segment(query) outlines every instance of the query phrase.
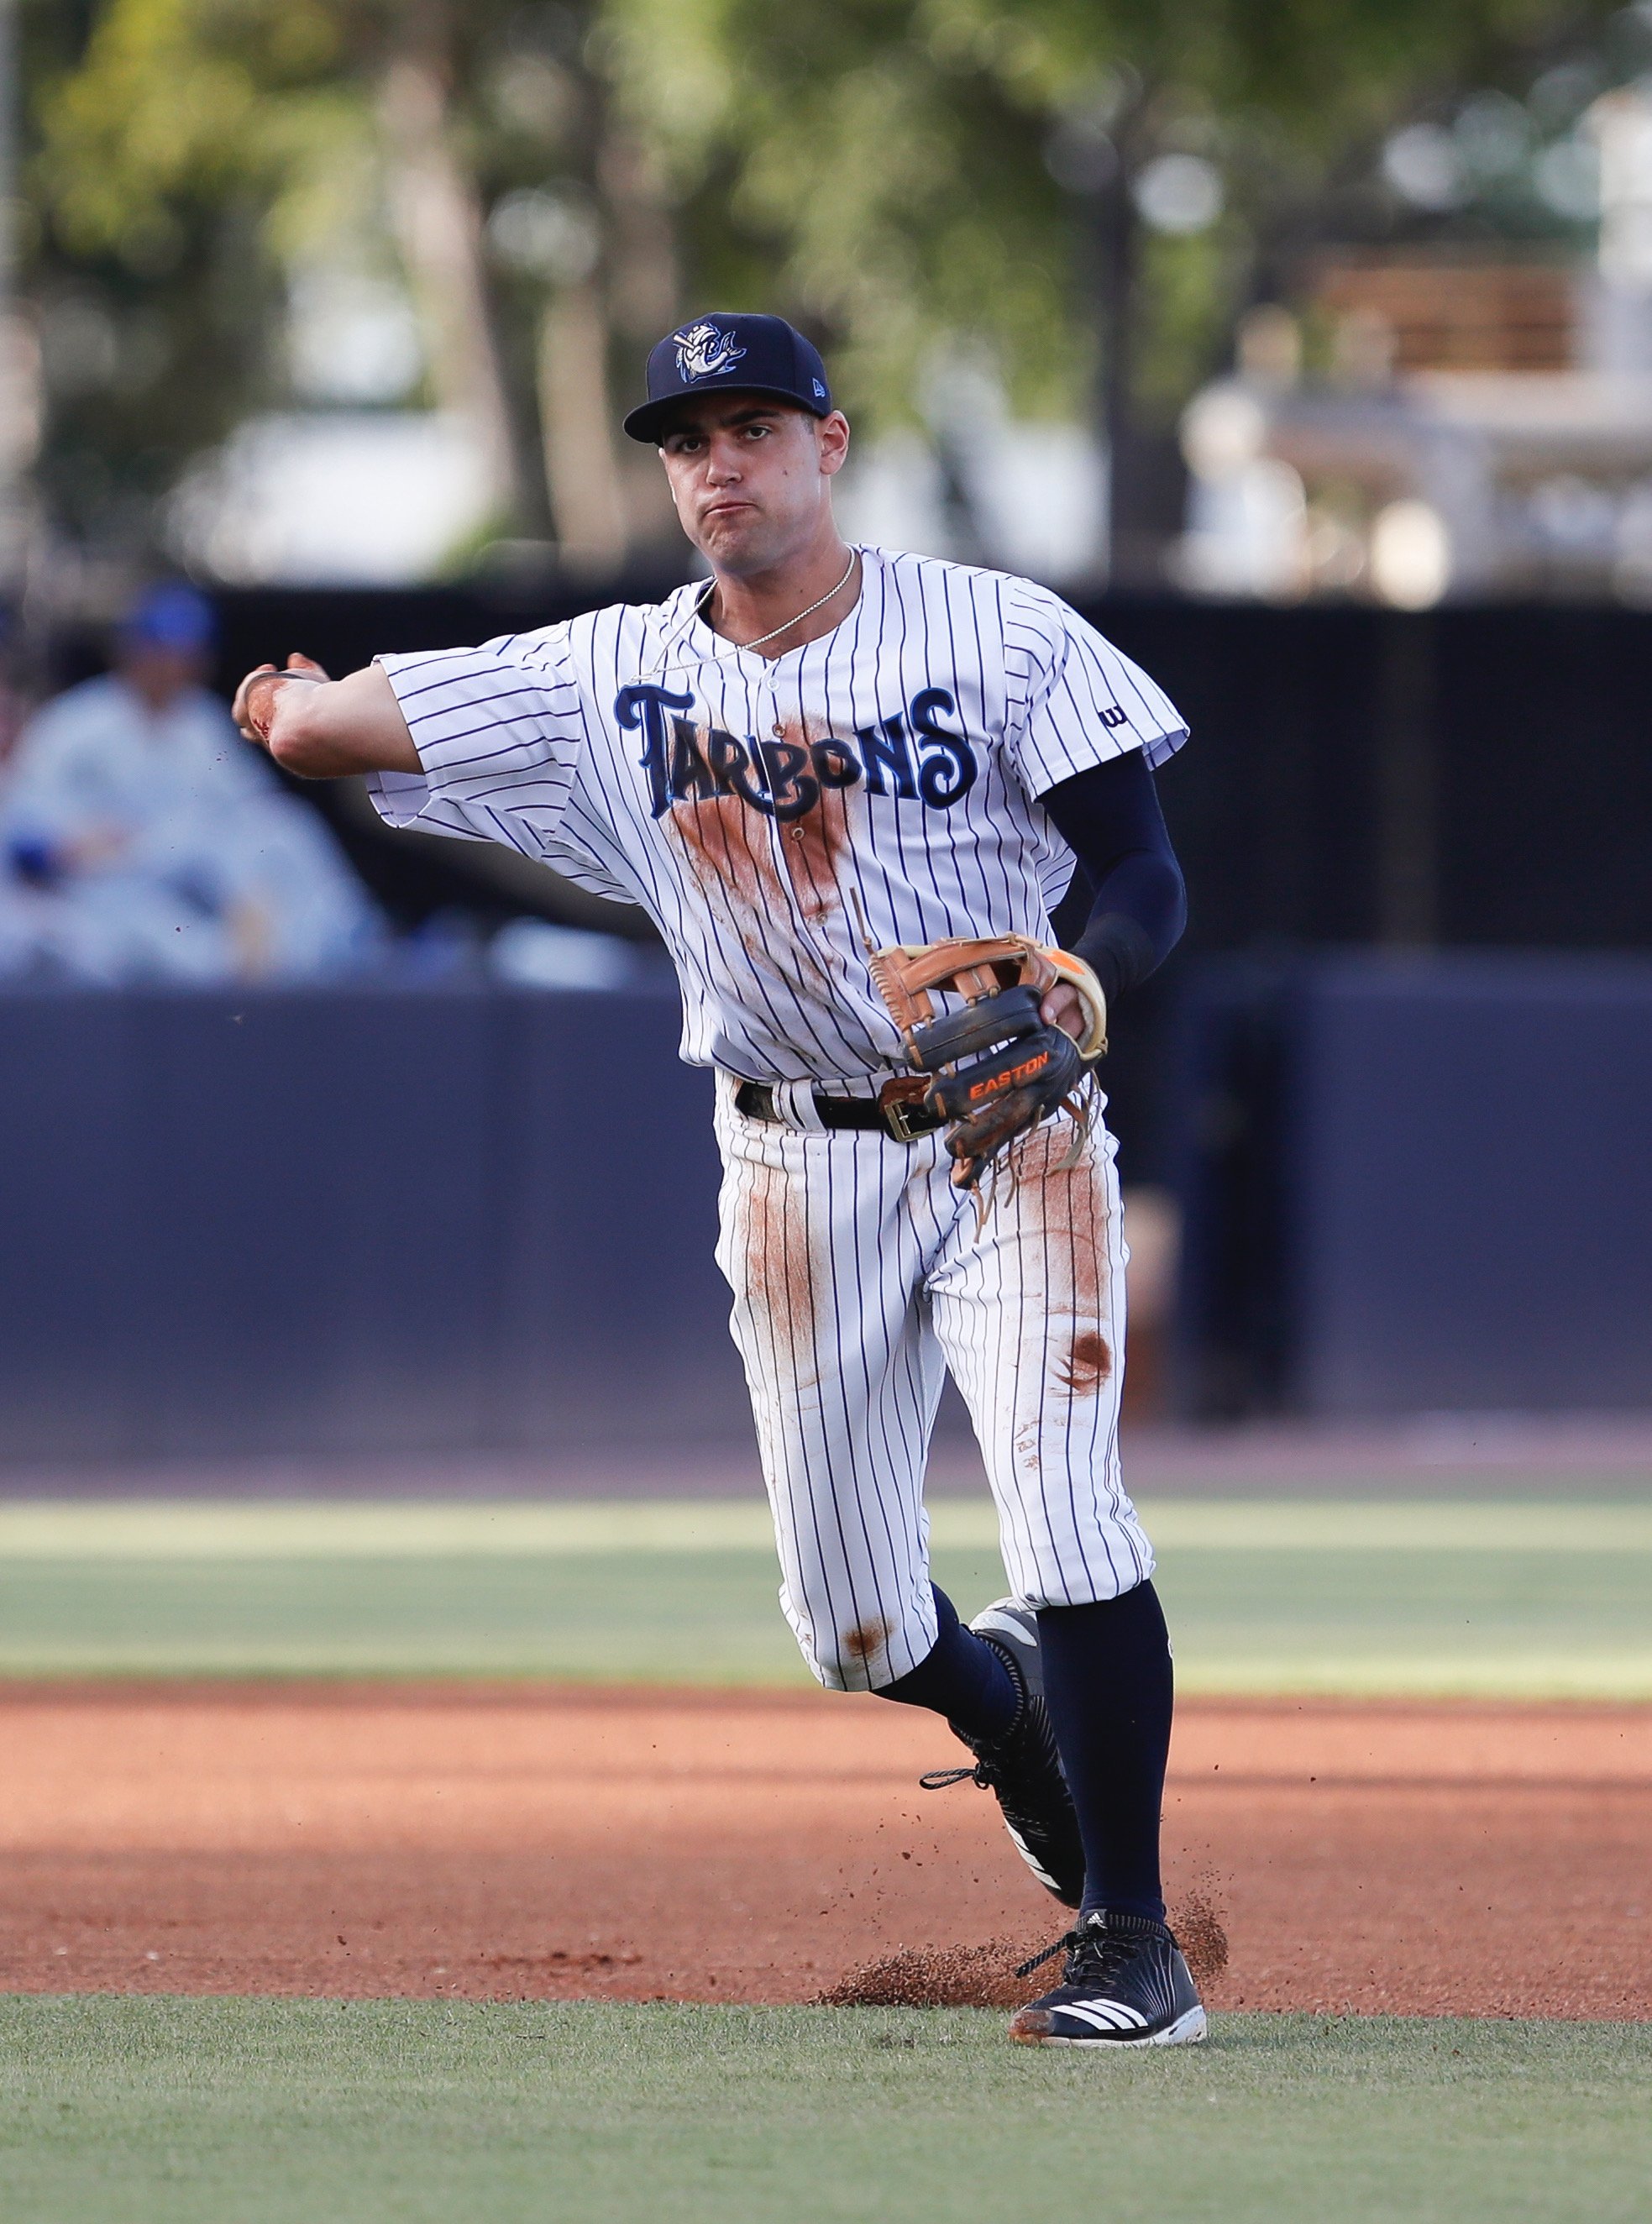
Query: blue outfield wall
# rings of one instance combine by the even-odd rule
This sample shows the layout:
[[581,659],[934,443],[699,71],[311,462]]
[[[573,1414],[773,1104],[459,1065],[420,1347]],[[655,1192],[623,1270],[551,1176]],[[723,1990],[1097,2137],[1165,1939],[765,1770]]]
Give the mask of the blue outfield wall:
[[728,1336],[728,1292],[713,1262],[717,1173],[708,1077],[679,1064],[675,994],[579,995],[478,986],[252,993],[7,994],[0,1003],[0,1458],[15,1462],[274,1451],[375,1452],[723,1437],[750,1428],[742,1378]]
[[1523,1409],[1652,1407],[1652,964],[1643,960],[1479,954],[1448,959],[1322,959],[1304,987],[1300,1015],[1295,1159],[1286,1173],[1300,1265],[1295,1404],[1313,1414],[1441,1408]]
[[[261,993],[8,993],[0,1004],[0,1462],[637,1445],[744,1439],[751,1425],[714,1252],[717,1173],[708,1077],[678,1063],[674,993],[539,993],[477,983]],[[1188,1216],[1179,1331],[1185,1409],[1210,1416],[1291,1411],[1334,1417],[1441,1409],[1649,1408],[1652,1392],[1652,962],[1485,953],[1399,959],[1360,953],[1192,968],[1182,1022],[1187,1055],[1166,1083]]]
[[1652,1407],[1652,961],[1631,957],[1484,952],[1397,956],[1348,951],[1271,964],[1218,960],[1195,971],[1183,1014],[1181,1175],[1188,1232],[1181,1294],[1181,1374],[1188,1406],[1213,1417],[1279,1410],[1332,1418],[1437,1410],[1631,1410]]

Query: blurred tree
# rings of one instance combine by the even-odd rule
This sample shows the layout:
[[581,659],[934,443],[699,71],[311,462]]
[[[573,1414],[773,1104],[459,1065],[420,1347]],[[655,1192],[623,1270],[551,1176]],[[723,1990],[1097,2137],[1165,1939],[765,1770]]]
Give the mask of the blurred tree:
[[[49,414],[39,472],[51,511],[79,537],[140,545],[147,534],[151,502],[170,484],[180,458],[226,429],[262,388],[259,359],[268,291],[253,252],[256,210],[238,174],[205,160],[199,116],[233,89],[185,67],[174,115],[148,104],[149,128],[115,163],[83,111],[75,120],[88,145],[76,175],[66,161],[41,155],[55,133],[51,105],[73,79],[90,33],[86,10],[26,0],[22,22],[23,79],[34,95],[24,119],[27,202],[18,249],[19,273],[38,321]],[[134,54],[129,41],[108,56],[109,111],[117,117],[134,73],[165,86],[172,73],[163,26],[152,26],[148,52]]]
[[992,344],[1023,408],[1073,413],[1099,378],[1098,414],[1111,445],[1116,570],[1129,575],[1133,541],[1155,526],[1154,443],[1221,344],[1234,299],[1258,254],[1362,165],[1395,123],[1450,88],[1498,83],[1606,17],[1602,0],[842,0],[829,9],[800,9],[770,0],[609,0],[624,87],[669,149],[701,288],[734,306],[773,290],[836,338],[844,394],[885,419],[913,410],[941,336],[971,336]]
[[1211,366],[1251,273],[1319,206],[1344,205],[1393,125],[1458,89],[1520,79],[1605,16],[1604,0],[24,0],[35,232],[24,264],[40,311],[51,408],[44,471],[58,513],[83,535],[131,540],[187,455],[293,389],[281,334],[306,271],[331,264],[405,281],[421,312],[426,397],[467,416],[488,464],[502,531],[555,534],[570,553],[604,564],[660,526],[659,476],[613,432],[615,372],[688,306],[678,269],[690,274],[694,306],[785,307],[835,345],[841,391],[875,426],[943,410],[934,369],[949,347],[988,351],[1024,413],[1099,418],[1113,445],[1114,548],[1121,577],[1167,502],[1151,470],[1181,401]]
[[588,55],[599,8],[446,0],[108,0],[68,54],[62,36],[35,41],[31,182],[38,223],[29,275],[43,321],[51,413],[45,470],[59,515],[82,535],[131,542],[184,460],[252,410],[290,399],[293,381],[282,346],[289,295],[308,272],[400,273],[419,312],[426,398],[470,423],[500,530],[543,534],[551,520],[565,547],[599,563],[619,557],[658,497],[615,454],[608,390],[609,330],[657,332],[676,308],[671,230],[641,146]]

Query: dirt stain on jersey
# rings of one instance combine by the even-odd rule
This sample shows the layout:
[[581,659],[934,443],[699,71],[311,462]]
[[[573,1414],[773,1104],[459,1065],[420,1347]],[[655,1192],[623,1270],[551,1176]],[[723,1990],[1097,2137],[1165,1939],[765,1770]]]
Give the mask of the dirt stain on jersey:
[[722,899],[720,907],[727,913],[770,913],[785,900],[784,885],[769,846],[768,823],[735,796],[690,799],[674,805],[669,817],[687,852],[697,879],[708,894]]
[[754,973],[804,1006],[822,1004],[828,997],[828,980],[818,957],[797,933],[788,881],[773,853],[774,824],[734,796],[689,799],[672,806],[668,823],[679,838],[703,897],[714,936],[741,951]]
[[[817,926],[842,907],[839,871],[850,842],[850,790],[823,786],[808,811],[791,820],[771,818],[735,794],[691,796],[673,805],[668,816],[711,911],[737,935],[757,970],[776,975],[807,1001],[820,999],[829,979],[820,954],[796,930],[797,922]],[[827,735],[824,723],[787,723],[775,740],[795,756]]]
[[[781,847],[791,889],[804,919],[817,924],[841,906],[842,899],[838,876],[840,863],[849,844],[849,799],[853,789],[826,787],[810,810],[780,827]],[[778,738],[785,747],[806,749],[829,737],[824,721],[784,721]]]

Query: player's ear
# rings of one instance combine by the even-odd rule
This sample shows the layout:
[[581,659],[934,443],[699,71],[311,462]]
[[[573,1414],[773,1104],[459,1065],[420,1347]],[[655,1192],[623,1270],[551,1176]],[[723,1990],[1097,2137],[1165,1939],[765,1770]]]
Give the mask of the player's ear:
[[848,456],[850,441],[850,430],[847,418],[840,410],[834,410],[824,419],[817,421],[817,445],[823,473],[829,477],[840,471]]

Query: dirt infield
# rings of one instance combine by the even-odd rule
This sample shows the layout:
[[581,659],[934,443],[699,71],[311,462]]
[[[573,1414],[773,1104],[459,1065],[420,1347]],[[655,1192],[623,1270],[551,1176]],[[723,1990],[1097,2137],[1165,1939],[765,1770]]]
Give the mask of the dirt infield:
[[[539,1690],[13,1686],[0,1695],[0,1990],[794,2000],[875,1983],[882,1964],[921,1998],[927,1968],[999,1986],[1005,1962],[1056,1937],[1061,1913],[1025,1880],[986,1797],[968,1785],[925,1795],[916,1776],[956,1756],[942,1726],[914,1711],[844,1697]],[[1210,1993],[1225,2007],[1652,2018],[1652,1709],[1236,1702],[1183,1707],[1167,1799],[1171,1895],[1215,1962],[1225,1928],[1231,1955]]]

